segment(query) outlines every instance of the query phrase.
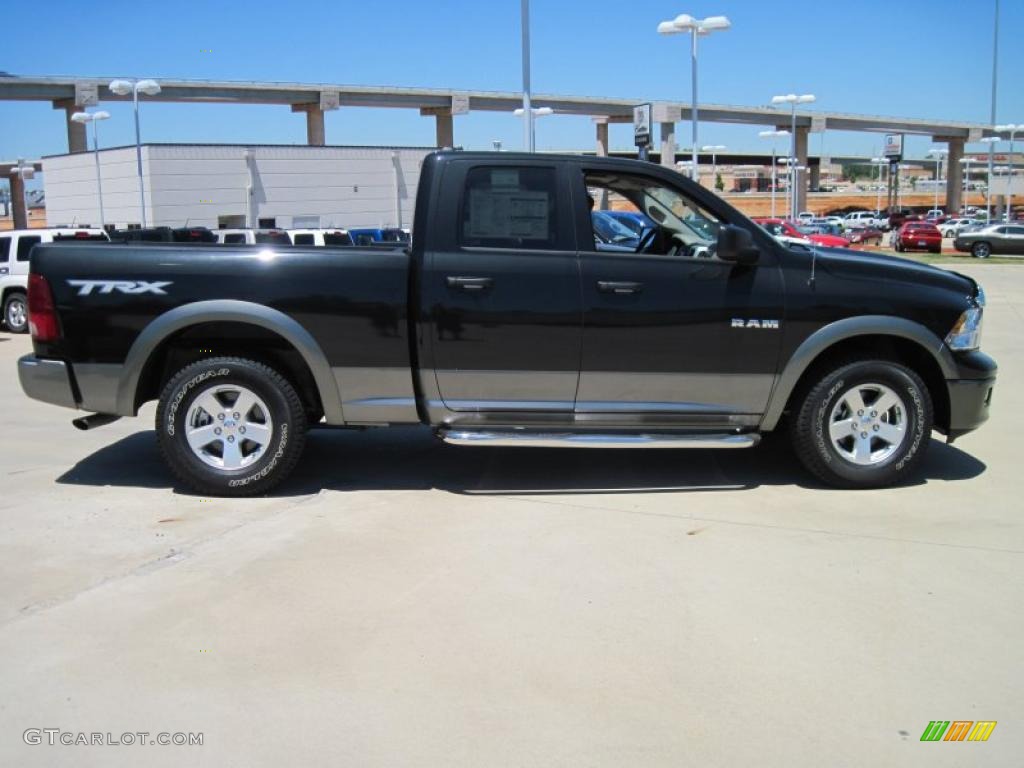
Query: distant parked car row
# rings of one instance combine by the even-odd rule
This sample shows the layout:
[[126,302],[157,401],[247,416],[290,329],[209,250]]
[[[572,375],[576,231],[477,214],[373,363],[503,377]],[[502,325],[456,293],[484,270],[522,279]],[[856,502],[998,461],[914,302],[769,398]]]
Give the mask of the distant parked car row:
[[141,229],[115,230],[109,238],[116,242],[212,243],[243,245],[248,244],[303,245],[325,247],[335,246],[370,245],[378,243],[400,244],[409,242],[409,230],[397,228],[369,228],[347,229],[336,228],[314,229],[245,228],[211,229],[204,227],[185,227],[173,228],[164,226]]

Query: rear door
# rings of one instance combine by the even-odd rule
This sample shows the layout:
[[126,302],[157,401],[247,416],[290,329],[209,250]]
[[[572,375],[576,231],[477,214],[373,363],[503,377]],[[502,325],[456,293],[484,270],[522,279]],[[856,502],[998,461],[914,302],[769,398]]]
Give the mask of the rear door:
[[523,411],[571,414],[578,380],[582,321],[579,276],[564,162],[516,159],[504,161],[500,158],[452,160],[444,168],[424,261],[422,306],[427,322],[433,373],[444,408],[456,411]]

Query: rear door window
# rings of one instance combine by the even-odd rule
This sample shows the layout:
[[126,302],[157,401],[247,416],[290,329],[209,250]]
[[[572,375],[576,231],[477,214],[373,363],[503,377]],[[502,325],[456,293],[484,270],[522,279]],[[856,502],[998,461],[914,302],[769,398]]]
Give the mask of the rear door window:
[[315,238],[313,234],[307,234],[297,234],[293,236],[295,246],[296,245],[315,245]]
[[19,237],[17,249],[17,261],[22,262],[28,261],[32,247],[41,242],[41,237],[37,236],[23,236]]
[[234,233],[232,234],[228,234],[224,236],[224,244],[244,244],[246,241],[245,235],[241,233]]
[[352,237],[347,233],[324,233],[324,241],[326,246],[349,246],[353,245]]
[[529,167],[474,167],[466,175],[461,212],[460,239],[462,247],[506,248],[520,250],[570,250],[559,242],[557,222],[558,209],[556,191],[557,178],[555,168]]

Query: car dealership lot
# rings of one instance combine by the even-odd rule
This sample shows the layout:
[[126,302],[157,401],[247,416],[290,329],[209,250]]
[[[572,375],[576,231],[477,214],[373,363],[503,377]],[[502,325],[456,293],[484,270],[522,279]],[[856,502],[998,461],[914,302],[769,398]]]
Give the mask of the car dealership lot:
[[[5,402],[0,587],[0,762],[4,765],[578,765],[1005,765],[1024,750],[1021,718],[1024,543],[1019,486],[1024,364],[1018,329],[1024,319],[1024,269],[964,261],[953,267],[981,280],[990,298],[982,347],[1001,363],[991,422],[951,446],[934,439],[920,482],[897,489],[856,492],[822,489],[804,473],[783,441],[775,439],[752,451],[624,451],[472,449],[440,445],[421,429],[312,433],[300,469],[270,499],[205,499],[174,488],[156,452],[150,403],[141,417],[85,433],[70,428],[72,413],[26,399],[18,387],[13,361],[30,348],[27,338],[0,334],[0,392]],[[203,746],[29,746],[21,736],[30,727],[73,732],[203,732]],[[921,732],[932,719],[1000,721],[987,743],[922,744]]]

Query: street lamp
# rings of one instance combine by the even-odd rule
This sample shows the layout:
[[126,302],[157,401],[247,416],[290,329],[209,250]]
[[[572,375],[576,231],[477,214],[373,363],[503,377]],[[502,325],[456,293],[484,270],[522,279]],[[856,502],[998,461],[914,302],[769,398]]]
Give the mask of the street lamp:
[[[797,162],[796,135],[796,117],[795,113],[797,104],[811,103],[817,100],[814,94],[788,94],[772,96],[771,105],[789,104],[791,108],[791,131],[792,135],[791,148],[791,166]],[[791,212],[795,213],[798,206],[796,179],[791,170],[790,201]]]
[[789,136],[789,131],[783,130],[767,130],[759,132],[759,137],[772,139],[771,194],[771,215],[774,219],[776,215],[776,167],[777,167],[775,138],[779,138]]
[[113,93],[122,96],[132,94],[134,107],[134,114],[136,141],[137,167],[139,182],[139,190],[141,210],[141,223],[143,228],[147,227],[144,194],[139,117],[139,93],[151,96],[160,93],[162,87],[153,79],[133,80],[116,79],[109,84],[109,90]]
[[881,213],[881,205],[880,205],[882,185],[882,168],[888,164],[888,160],[883,157],[873,157],[870,161],[872,165],[876,165],[878,172],[876,182],[876,215]]
[[980,139],[981,142],[989,145],[988,160],[988,168],[985,201],[986,201],[986,222],[990,224],[992,213],[992,181],[994,166],[994,146],[1000,139],[994,135]]
[[[530,109],[532,114],[530,120],[528,121],[530,133],[530,137],[529,144],[531,152],[535,151],[536,146],[535,125],[535,121],[537,117],[548,116],[554,114],[554,110],[549,107],[534,107]],[[525,113],[524,108],[516,108],[513,113],[516,117],[522,117]]]
[[702,152],[711,152],[712,156],[713,164],[711,182],[712,180],[712,189],[717,189],[716,185],[717,167],[717,152],[727,149],[725,145],[706,145],[700,148]]
[[85,124],[91,123],[93,128],[94,157],[95,161],[99,208],[101,229],[105,229],[105,216],[104,212],[100,161],[98,151],[98,133],[97,122],[110,118],[110,114],[105,111],[97,111],[92,113],[84,112],[77,112],[72,115],[71,120],[78,123]]
[[691,36],[691,111],[692,133],[692,177],[696,182],[698,171],[698,106],[697,83],[697,39],[699,35],[708,35],[717,30],[728,30],[731,26],[730,20],[724,16],[711,16],[704,19],[697,19],[687,14],[682,14],[670,21],[663,21],[658,25],[657,30],[659,34],[672,35],[690,32]]
[[1013,193],[1012,188],[1014,177],[1014,147],[1015,133],[1024,129],[1024,124],[1005,124],[995,126],[994,130],[1000,133],[1009,132],[1010,136],[1010,145],[1009,154],[1010,172],[1007,182],[1007,201],[1005,215],[1005,221],[1009,223],[1012,209],[1012,197]]
[[943,157],[947,155],[949,151],[948,149],[938,148],[933,147],[927,154],[935,158],[936,165],[936,169],[934,181],[934,192],[933,211],[938,209],[938,192],[941,170],[941,165]]

